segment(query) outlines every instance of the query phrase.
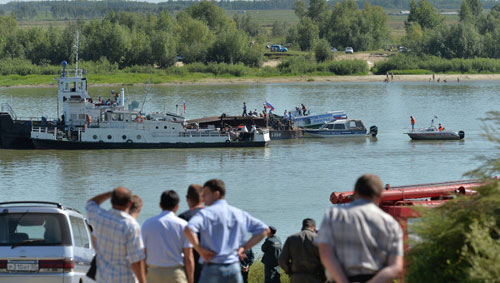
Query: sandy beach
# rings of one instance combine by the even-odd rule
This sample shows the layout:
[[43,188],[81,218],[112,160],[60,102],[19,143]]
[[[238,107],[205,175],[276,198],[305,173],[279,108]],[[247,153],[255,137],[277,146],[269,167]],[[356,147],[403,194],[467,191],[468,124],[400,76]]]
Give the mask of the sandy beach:
[[[348,76],[310,76],[304,75],[302,76],[295,76],[260,78],[213,78],[161,83],[153,84],[166,86],[171,85],[221,85],[230,84],[287,83],[306,83],[345,82],[355,83],[372,82],[384,82],[385,75]],[[434,84],[439,79],[441,83],[456,83],[470,81],[483,81],[500,80],[500,74],[436,74]],[[394,82],[432,82],[432,75],[394,75]],[[53,83],[50,84],[5,86],[0,88],[22,88],[45,87],[55,87]],[[91,87],[133,85],[140,86],[146,84],[140,83],[135,84],[126,83],[122,84],[88,84]]]

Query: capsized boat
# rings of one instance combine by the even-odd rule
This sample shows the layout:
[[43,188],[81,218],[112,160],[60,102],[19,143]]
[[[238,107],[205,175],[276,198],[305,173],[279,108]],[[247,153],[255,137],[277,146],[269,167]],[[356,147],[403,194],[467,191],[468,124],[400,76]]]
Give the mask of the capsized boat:
[[361,120],[349,119],[341,119],[334,121],[328,122],[323,125],[318,129],[305,129],[304,131],[306,136],[313,137],[331,138],[344,137],[365,137],[370,136],[375,137],[378,132],[378,128],[375,126],[371,126],[369,130],[365,127]]
[[334,121],[340,119],[347,119],[347,114],[343,111],[330,111],[326,113],[313,115],[305,115],[297,110],[292,112],[294,125],[301,128],[318,128],[322,126],[326,122]]

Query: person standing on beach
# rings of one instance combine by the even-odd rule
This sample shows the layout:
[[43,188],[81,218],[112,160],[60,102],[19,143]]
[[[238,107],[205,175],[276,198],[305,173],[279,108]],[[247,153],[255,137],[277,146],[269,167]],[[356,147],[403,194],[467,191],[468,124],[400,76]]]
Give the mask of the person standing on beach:
[[[202,209],[203,209],[202,186],[198,184],[191,184],[188,188],[186,198],[189,209],[180,214],[179,217],[180,218],[188,221]],[[194,282],[197,283],[200,278],[202,265],[199,262],[200,255],[194,249],[193,254],[195,267],[194,268]],[[199,240],[199,234],[198,237]]]
[[412,131],[414,131],[415,121],[414,117],[412,116],[410,116],[410,121],[412,129]]
[[[268,227],[261,221],[253,217],[246,212],[228,204],[225,198],[226,189],[223,181],[219,179],[213,179],[206,182],[203,187],[203,197],[206,207],[198,212],[194,217],[192,217],[184,231],[187,238],[198,252],[202,258],[203,266],[200,281],[201,283],[216,282],[228,282],[241,283],[243,282],[239,260],[244,257],[244,252],[251,248],[262,240],[269,231]],[[251,238],[245,242],[248,233],[252,234]],[[198,241],[197,233],[201,234]]]
[[314,220],[310,218],[307,218],[302,221],[302,227],[301,232],[289,236],[285,242],[282,252],[279,258],[279,265],[289,276],[291,283],[321,283],[325,282],[324,270],[319,255],[318,247],[313,243],[317,235],[316,228],[316,224]]
[[315,241],[319,248],[320,257],[329,277],[336,282],[390,282],[399,277],[403,270],[403,233],[400,225],[393,217],[380,209],[378,205],[383,189],[383,182],[375,175],[367,174],[360,177],[355,184],[354,195],[354,201],[345,206],[329,208],[326,212],[317,237]]
[[269,226],[269,232],[266,239],[262,245],[261,249],[264,254],[261,260],[264,265],[265,269],[265,283],[280,283],[280,268],[278,263],[278,259],[280,255],[282,247],[281,241],[276,235],[277,230],[274,226]]
[[[140,227],[136,220],[128,214],[130,208],[132,204],[132,194],[127,188],[119,187],[111,191],[96,196],[89,200],[85,208],[90,224],[93,226],[96,246],[97,269],[96,282],[136,282],[137,280],[141,283],[146,282],[145,267],[144,262],[145,254],[144,245],[142,240]],[[112,209],[106,210],[100,207],[103,202],[111,198]]]

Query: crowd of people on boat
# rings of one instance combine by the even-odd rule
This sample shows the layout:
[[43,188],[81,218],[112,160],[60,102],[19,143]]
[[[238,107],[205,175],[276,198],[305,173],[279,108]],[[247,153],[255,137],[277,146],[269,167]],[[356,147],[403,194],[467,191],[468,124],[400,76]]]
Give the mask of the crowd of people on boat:
[[[180,198],[175,190],[167,190],[161,193],[159,199],[160,213],[148,219],[140,226],[136,219],[142,209],[142,200],[127,188],[119,187],[91,198],[86,205],[88,220],[93,229],[92,241],[97,255],[88,276],[99,282],[246,282],[255,258],[252,248],[264,239],[262,246],[265,282],[280,282],[280,267],[290,278],[290,282],[389,282],[399,277],[403,268],[403,232],[398,222],[379,208],[378,203],[383,190],[383,184],[377,176],[366,173],[357,180],[354,187],[354,201],[344,206],[328,208],[318,230],[315,221],[310,218],[303,219],[301,231],[289,236],[283,245],[277,234],[277,228],[252,216],[247,212],[231,205],[226,200],[226,185],[221,179],[209,179],[203,186],[195,184],[189,185],[186,196],[188,211],[178,214]],[[101,205],[110,198],[112,208],[106,211]]]

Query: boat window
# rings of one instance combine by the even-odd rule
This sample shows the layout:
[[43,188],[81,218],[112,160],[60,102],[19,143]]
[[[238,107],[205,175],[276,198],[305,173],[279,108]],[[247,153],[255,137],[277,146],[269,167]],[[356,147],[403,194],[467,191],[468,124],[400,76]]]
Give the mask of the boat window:
[[362,123],[360,122],[362,121],[356,121],[356,127],[363,128],[364,127]]
[[137,139],[140,140],[141,139],[141,135],[137,135]]
[[349,128],[354,128],[358,127],[357,123],[354,121],[349,121]]
[[86,119],[86,115],[84,114],[79,114],[79,119],[82,120]]
[[97,135],[93,135],[93,139],[96,140],[97,139]]
[[64,88],[67,92],[69,89],[69,83],[65,83],[65,88]]
[[110,140],[113,138],[111,137],[113,136],[109,135],[106,137]]
[[118,120],[121,121],[125,120],[124,119],[124,114],[119,114]]
[[128,136],[124,135],[122,137],[123,140],[127,139],[127,137]]
[[113,113],[111,117],[112,122],[113,121],[117,121],[118,120],[118,116],[120,116],[116,113]]
[[164,129],[167,129],[167,126],[164,126]]
[[329,124],[325,127],[328,129],[333,129],[333,124]]
[[78,89],[81,90],[83,86],[83,84],[84,83],[80,82],[78,84]]
[[71,85],[71,92],[76,92],[76,82],[72,82]]
[[130,120],[134,122],[136,121],[137,117],[137,115],[135,114],[131,114],[130,116]]
[[78,117],[78,115],[76,114],[71,114],[71,118],[72,120],[76,120]]
[[345,129],[345,125],[343,124],[334,124],[334,129],[337,130],[343,130]]
[[107,113],[102,113],[102,119],[104,122],[108,122],[109,121],[108,117],[109,116],[105,114]]

